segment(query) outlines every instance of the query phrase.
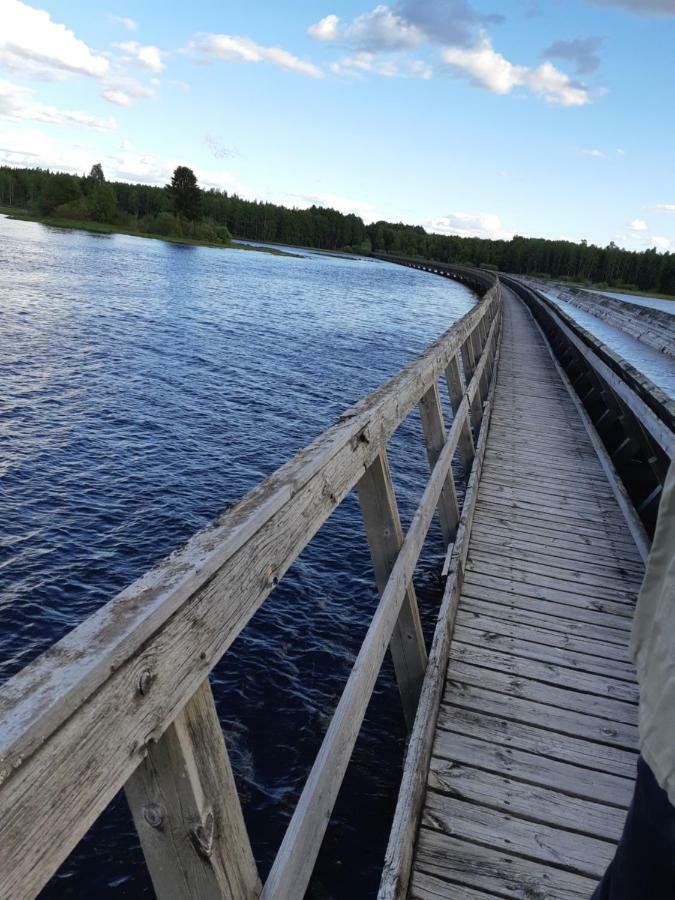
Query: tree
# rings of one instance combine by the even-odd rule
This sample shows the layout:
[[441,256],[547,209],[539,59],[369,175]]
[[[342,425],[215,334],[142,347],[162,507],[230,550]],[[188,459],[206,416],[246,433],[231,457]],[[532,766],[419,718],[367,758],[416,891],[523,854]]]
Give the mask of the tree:
[[103,180],[96,180],[88,196],[87,201],[89,212],[93,219],[99,222],[112,222],[117,206],[117,199],[113,186]]
[[92,167],[89,174],[89,178],[95,181],[104,183],[105,179],[101,163],[95,163]]
[[179,217],[183,217],[191,221],[198,221],[201,217],[201,192],[198,186],[197,179],[194,173],[190,168],[183,166],[178,166],[174,171],[171,182],[166,188],[172,203],[174,211]]

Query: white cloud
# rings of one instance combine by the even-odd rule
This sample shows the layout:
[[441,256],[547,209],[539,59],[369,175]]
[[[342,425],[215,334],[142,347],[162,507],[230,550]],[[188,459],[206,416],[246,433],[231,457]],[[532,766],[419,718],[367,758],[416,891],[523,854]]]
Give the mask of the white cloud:
[[445,62],[465,73],[475,83],[501,95],[509,94],[515,87],[522,87],[543,98],[550,103],[566,106],[580,106],[590,102],[590,96],[587,89],[572,82],[570,78],[550,63],[546,62],[534,69],[513,64],[501,54],[495,51],[487,34],[483,31],[478,42],[473,48],[448,47],[443,50],[442,55]]
[[180,80],[174,79],[170,79],[168,82],[169,85],[186,93],[190,90],[190,86],[187,82]]
[[358,48],[372,52],[413,49],[422,42],[424,35],[419,29],[396,14],[388,7],[384,5],[378,5],[370,12],[359,15],[344,31],[344,38]]
[[631,230],[636,232],[640,232],[648,230],[648,225],[643,219],[635,218],[628,223],[627,227]]
[[191,160],[179,158],[163,158],[135,150],[128,140],[123,140],[116,149],[106,150],[98,143],[83,143],[68,137],[62,140],[42,130],[29,129],[21,125],[3,130],[0,139],[0,164],[34,167],[39,166],[59,171],[74,172],[88,172],[93,162],[100,161],[108,180],[122,180],[163,186],[168,183],[176,165],[189,165],[194,169],[201,187],[223,189],[244,196],[252,196],[251,192],[228,171],[220,168],[208,169],[193,165]]
[[646,209],[656,212],[675,213],[675,204],[658,204],[646,207]]
[[189,47],[203,57],[221,59],[229,62],[244,63],[254,63],[267,62],[280,68],[317,79],[323,77],[323,71],[312,63],[297,57],[289,52],[278,47],[264,47],[247,38],[222,34],[201,34]]
[[603,159],[607,159],[606,154],[602,151],[596,148],[588,148],[581,151],[582,155],[587,156],[592,158]]
[[70,74],[82,74],[97,78],[107,75],[110,65],[106,58],[96,54],[65,25],[53,22],[46,11],[34,8],[18,0],[2,0],[2,24],[0,28],[0,62],[12,70],[28,75],[43,77],[64,77]]
[[126,29],[131,32],[136,32],[138,29],[138,23],[133,19],[128,17],[122,16],[110,15],[109,17],[110,21],[114,22],[120,25]]
[[377,74],[388,77],[393,77],[399,74],[399,69],[396,61],[390,58],[381,58],[370,52],[362,51],[346,57],[337,62],[331,63],[330,68],[335,75],[348,75],[359,76],[364,72]]
[[428,230],[436,233],[469,237],[510,240],[513,234],[503,228],[499,216],[493,213],[474,213],[454,212],[447,215],[430,220],[424,224]]
[[326,16],[318,22],[310,26],[307,31],[310,36],[317,40],[326,41],[333,41],[338,38],[339,24],[339,18],[336,14],[331,14]]
[[422,31],[394,12],[388,6],[380,4],[371,11],[357,16],[351,23],[340,28],[339,19],[336,15],[327,16],[308,29],[308,33],[316,39],[327,41],[339,40],[350,45],[360,52],[375,53],[385,51],[396,51],[409,50],[418,46],[425,39]]
[[652,15],[675,16],[675,0],[587,0],[595,5],[606,6],[610,6],[626,10],[641,15],[647,16]]
[[116,48],[121,50],[128,54],[125,61],[132,61],[146,70],[156,73],[161,72],[165,67],[162,61],[162,53],[156,46],[150,45],[142,45],[135,41],[129,41],[113,44]]
[[621,148],[617,148],[616,150],[616,154],[620,156],[625,156],[625,150]]
[[652,236],[650,241],[650,245],[661,251],[665,252],[670,250],[671,246],[671,241],[667,237],[659,236]]
[[155,92],[150,88],[140,83],[134,79],[120,76],[106,82],[101,93],[102,97],[109,102],[119,106],[126,107],[132,106],[136,100],[143,99],[148,99],[155,96]]
[[77,110],[60,110],[55,107],[43,104],[34,99],[34,91],[29,88],[20,86],[4,80],[0,80],[0,116],[16,120],[31,120],[54,125],[73,124],[95,129],[99,131],[110,131],[116,128],[115,118],[102,119]]

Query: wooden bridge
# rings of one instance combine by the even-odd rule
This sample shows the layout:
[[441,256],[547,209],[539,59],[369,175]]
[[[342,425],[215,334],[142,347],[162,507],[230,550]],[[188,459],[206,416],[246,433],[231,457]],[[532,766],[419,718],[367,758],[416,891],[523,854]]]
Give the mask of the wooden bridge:
[[[412,364],[344,415],[339,422],[211,526],[121,594],[5,685],[0,693],[0,898],[34,898],[117,792],[124,787],[158,899],[303,898],[385,653],[390,649],[410,734],[400,792],[383,869],[379,898],[588,898],[612,853],[632,790],[637,742],[637,691],[628,651],[631,620],[666,465],[675,449],[671,411],[645,389],[621,377],[575,327],[528,288],[481,271],[401,261],[464,281],[483,295],[479,303]],[[270,872],[263,886],[251,849],[208,679],[209,673],[332,511],[356,487],[381,599]],[[431,474],[407,534],[402,531],[387,461],[387,442],[415,406],[420,410]],[[433,640],[427,652],[419,621],[412,576],[434,514],[448,546],[445,587]],[[447,389],[454,416],[446,426],[440,392]],[[455,477],[465,480],[464,505],[458,506]]]

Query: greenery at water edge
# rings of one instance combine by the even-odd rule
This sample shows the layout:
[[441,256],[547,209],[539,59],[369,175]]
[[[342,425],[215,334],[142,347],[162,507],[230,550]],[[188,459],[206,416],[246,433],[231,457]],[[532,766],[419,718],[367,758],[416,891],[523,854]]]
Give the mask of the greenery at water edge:
[[443,262],[480,265],[505,271],[609,289],[675,295],[675,253],[660,253],[654,248],[639,252],[622,249],[611,243],[607,246],[516,236],[509,241],[431,234],[422,227],[379,221],[366,226],[360,217],[317,206],[296,210],[269,203],[246,200],[216,189],[200,190],[190,168],[178,166],[168,187],[105,181],[101,167],[97,163],[87,177],[36,169],[0,167],[0,204],[57,219],[109,223],[127,232],[227,244],[232,233],[242,239],[331,250],[398,254]]

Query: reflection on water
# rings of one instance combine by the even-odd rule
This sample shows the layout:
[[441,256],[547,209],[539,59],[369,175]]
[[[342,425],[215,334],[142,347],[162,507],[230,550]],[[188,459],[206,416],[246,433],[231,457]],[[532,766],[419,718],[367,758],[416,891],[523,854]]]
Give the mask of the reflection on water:
[[[452,281],[370,260],[343,259],[306,252],[299,260],[243,251],[214,250],[121,236],[95,236],[0,218],[0,365],[3,387],[0,420],[2,530],[0,535],[1,675],[7,678],[197,530],[335,420],[340,412],[411,359],[473,304],[473,294]],[[355,500],[351,496],[337,511],[217,667],[213,683],[257,857],[264,873],[274,854],[378,599]],[[380,681],[318,865],[312,897],[357,897],[374,895],[400,774],[403,740],[402,718],[388,663]],[[44,892],[48,898],[133,898],[153,896],[124,801],[118,798]],[[403,518],[408,521],[422,490],[427,464],[417,416],[411,416],[393,438],[390,457]],[[441,587],[435,563],[444,551],[436,531],[415,581],[428,631]]]

